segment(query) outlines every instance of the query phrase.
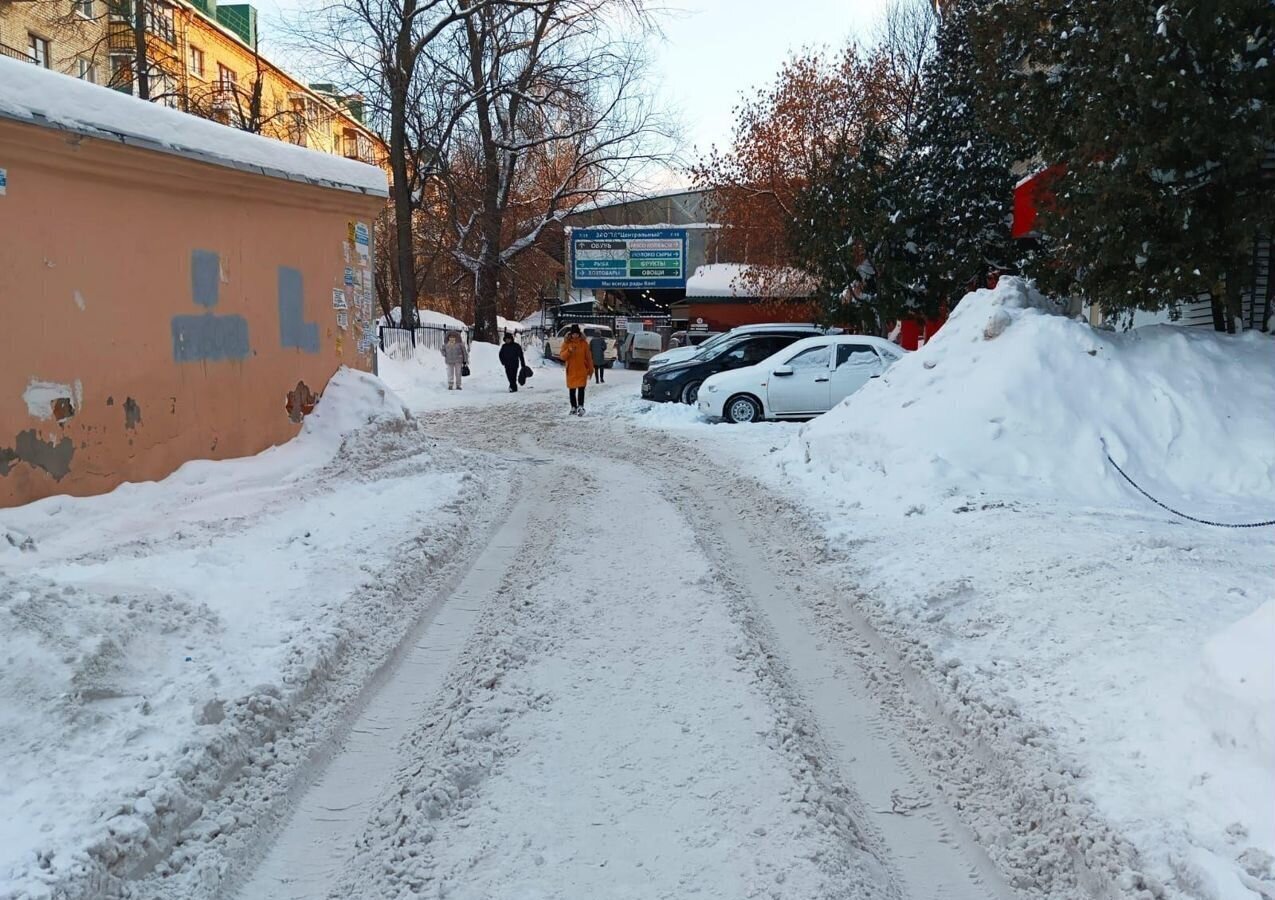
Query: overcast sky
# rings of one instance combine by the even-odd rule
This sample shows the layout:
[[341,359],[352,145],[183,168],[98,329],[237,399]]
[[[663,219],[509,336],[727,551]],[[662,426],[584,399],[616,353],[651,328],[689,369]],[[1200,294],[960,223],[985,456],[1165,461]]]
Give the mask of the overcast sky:
[[[867,41],[889,0],[667,0],[681,10],[664,19],[665,40],[652,48],[655,78],[669,105],[681,115],[687,139],[683,151],[688,160],[714,143],[725,145],[731,134],[731,110],[742,94],[771,80],[790,51],[806,46],[839,47],[852,36]],[[262,18],[262,46],[267,54],[275,54],[270,34],[282,13],[292,14],[305,9],[306,0],[249,0],[257,5]]]

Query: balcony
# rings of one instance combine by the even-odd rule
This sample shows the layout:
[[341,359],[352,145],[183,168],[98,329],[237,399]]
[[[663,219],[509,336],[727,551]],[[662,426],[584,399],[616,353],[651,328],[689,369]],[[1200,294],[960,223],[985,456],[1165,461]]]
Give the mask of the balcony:
[[109,51],[116,52],[123,51],[132,52],[136,51],[136,41],[134,31],[130,22],[110,21],[108,25],[108,31],[107,38]]
[[9,57],[18,60],[30,63],[34,63],[30,55],[25,51],[10,47],[4,44],[0,43],[0,56]]

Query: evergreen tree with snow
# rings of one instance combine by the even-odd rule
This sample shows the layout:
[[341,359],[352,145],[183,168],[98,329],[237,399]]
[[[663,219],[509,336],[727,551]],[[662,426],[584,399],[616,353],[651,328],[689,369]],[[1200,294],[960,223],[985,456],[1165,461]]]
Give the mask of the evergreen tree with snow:
[[1271,225],[1271,185],[1259,175],[1262,159],[1275,143],[1272,127],[1272,31],[1275,21],[1270,0],[999,0],[980,30],[980,43],[987,53],[1007,51],[1015,65],[988,83],[988,123],[1003,140],[1029,134],[1037,145],[1040,165],[1066,164],[1054,185],[1056,204],[1042,211],[1041,226],[1053,242],[1057,265],[1035,265],[1033,273],[1052,290],[1076,289],[1111,312],[1170,308],[1202,294],[1211,294],[1222,319],[1233,322],[1250,265],[1255,234]]
[[1014,182],[1011,165],[1026,152],[1020,140],[1012,143],[988,134],[979,101],[984,67],[998,62],[985,53],[980,60],[971,43],[971,26],[986,4],[985,0],[957,0],[944,4],[934,52],[927,65],[920,102],[919,125],[897,169],[898,208],[893,219],[900,232],[895,239],[900,248],[891,282],[910,295],[910,304],[917,312],[932,316],[940,305],[957,302],[972,281],[981,284],[989,271],[1018,271],[1022,247],[1010,238]]
[[889,152],[890,139],[883,127],[870,124],[859,144],[840,140],[812,169],[810,181],[797,195],[787,238],[795,267],[814,278],[827,321],[850,326],[867,333],[885,333],[906,310],[911,299],[890,280],[900,232],[893,219],[896,162]]

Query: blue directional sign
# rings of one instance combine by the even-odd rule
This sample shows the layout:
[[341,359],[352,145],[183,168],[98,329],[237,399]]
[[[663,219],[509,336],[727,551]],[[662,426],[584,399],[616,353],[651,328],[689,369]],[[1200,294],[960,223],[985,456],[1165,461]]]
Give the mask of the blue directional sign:
[[572,230],[570,245],[572,287],[580,289],[683,289],[686,282],[687,229],[594,228]]

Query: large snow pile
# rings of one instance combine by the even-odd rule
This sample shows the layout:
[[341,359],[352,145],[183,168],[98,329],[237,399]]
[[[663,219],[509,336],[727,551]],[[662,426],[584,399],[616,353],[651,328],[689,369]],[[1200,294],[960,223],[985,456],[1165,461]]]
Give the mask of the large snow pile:
[[1155,326],[1124,333],[1105,332],[1058,314],[1056,305],[1018,278],[1004,278],[995,290],[981,290],[964,297],[938,336],[806,429],[803,439],[810,464],[909,506],[952,490],[1103,505],[1144,505],[1104,457],[1104,440],[1114,461],[1147,490],[1173,505],[1209,515],[1275,517],[1275,414],[1275,339],[1256,333],[1228,336],[1174,326]]
[[[465,533],[453,506],[468,477],[440,470],[414,432],[402,403],[375,377],[343,368],[332,378],[297,439],[246,459],[189,462],[163,481],[126,484],[105,495],[83,498],[56,496],[0,513],[0,760],[0,897],[41,898],[99,881],[166,847],[227,776],[256,752],[324,681],[378,641],[395,641],[415,599],[391,595],[398,578],[384,580],[384,591],[368,582],[382,566],[397,565],[404,535],[419,535],[410,550],[443,553]],[[441,530],[432,548],[425,522]]]
[[201,157],[218,164],[256,167],[274,175],[351,188],[381,196],[387,195],[386,173],[375,166],[256,135],[23,62],[0,58],[0,115],[40,124],[48,123],[82,133],[109,138],[149,142],[170,152]]
[[1275,572],[1270,565],[1275,528],[1213,528],[1174,517],[1139,494],[1108,463],[1103,449],[1146,490],[1183,512],[1234,523],[1275,519],[1275,339],[1257,333],[1229,336],[1164,324],[1115,334],[1069,318],[1020,279],[967,295],[939,334],[758,464],[823,516],[829,537],[854,561],[859,606],[948,699],[948,715],[991,746],[1049,839],[1071,841],[1083,834],[1082,860],[1093,872],[1112,871],[1113,843],[1095,835],[1096,821],[1108,822],[1138,853],[1122,857],[1162,885],[1145,896],[1253,900],[1275,896],[1275,656]]

